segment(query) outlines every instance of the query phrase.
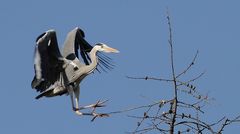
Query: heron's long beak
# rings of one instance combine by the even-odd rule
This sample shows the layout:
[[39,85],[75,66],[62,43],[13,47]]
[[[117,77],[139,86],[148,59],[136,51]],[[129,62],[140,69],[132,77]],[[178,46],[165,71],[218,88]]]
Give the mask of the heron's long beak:
[[117,49],[109,47],[110,46],[106,46],[105,51],[105,52],[114,53],[119,53],[119,51]]

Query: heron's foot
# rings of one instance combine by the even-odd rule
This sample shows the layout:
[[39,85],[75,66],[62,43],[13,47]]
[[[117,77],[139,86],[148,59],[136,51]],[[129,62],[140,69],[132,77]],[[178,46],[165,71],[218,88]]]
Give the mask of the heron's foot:
[[[109,117],[109,114],[105,113],[97,113],[96,110],[98,107],[104,107],[107,105],[103,105],[109,100],[101,101],[100,100],[98,101],[94,104],[89,105],[78,108],[74,107],[73,106],[73,110],[77,115],[82,116],[91,116],[93,117],[91,121],[94,121],[96,118]],[[85,109],[93,109],[89,112],[80,112],[80,110],[84,110]]]
[[91,121],[93,121],[98,117],[109,117],[109,114],[103,113],[96,113],[95,111],[97,107],[105,107],[105,105],[103,105],[104,103],[108,101],[109,100],[101,101],[99,99],[99,102],[98,100],[96,104],[92,104],[93,111],[92,109],[92,111],[93,117]]
[[97,117],[109,117],[109,114],[103,113],[97,113],[93,112],[92,115],[93,113],[93,117],[91,121],[93,122]]
[[106,105],[102,105],[108,101],[109,100],[102,101],[98,100],[97,103],[93,104],[92,103],[92,108],[103,107],[107,106]]
[[92,121],[91,119],[92,123],[96,118],[100,117],[99,118],[105,117],[109,117],[109,114],[103,113],[97,113],[94,111],[90,113],[83,113],[78,110],[74,112],[79,116],[85,116],[83,115],[88,116],[93,116]]
[[79,108],[79,110],[86,109],[93,108],[93,110],[94,112],[97,107],[103,107],[107,106],[103,104],[105,103],[109,100],[101,101],[100,100],[98,101],[94,104],[92,104],[85,106]]

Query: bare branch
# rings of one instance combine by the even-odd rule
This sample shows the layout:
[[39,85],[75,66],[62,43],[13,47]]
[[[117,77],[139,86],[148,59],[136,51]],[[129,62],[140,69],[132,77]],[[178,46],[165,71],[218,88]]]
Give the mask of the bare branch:
[[240,122],[240,115],[231,120],[229,119],[225,119],[225,120],[221,127],[217,133],[220,134],[221,134],[225,127],[233,123]]
[[173,47],[172,32],[170,17],[169,13],[167,11],[167,17],[169,32],[169,42],[168,40],[170,47],[170,56],[171,64],[172,76],[174,88],[174,99],[172,107],[173,115],[172,120],[170,126],[170,134],[173,134],[175,129],[174,130],[175,125],[174,125],[176,120],[177,108],[178,108],[177,105],[178,101],[177,86],[176,78],[175,74],[174,57]]
[[130,79],[143,80],[151,80],[162,81],[167,82],[171,82],[174,80],[160,78],[151,77],[145,76],[147,77],[137,77],[125,76]]
[[195,61],[198,55],[199,51],[197,51],[192,61],[185,70],[184,70],[175,77],[177,78],[186,73],[187,71],[188,73],[188,71],[195,63]]
[[[209,123],[204,121],[200,118],[200,115],[205,113],[204,109],[206,104],[211,100],[208,95],[202,95],[197,87],[193,83],[204,75],[205,71],[194,77],[190,79],[182,81],[181,79],[195,64],[199,51],[197,51],[189,65],[183,70],[178,74],[176,75],[175,71],[176,71],[174,59],[173,40],[172,29],[170,17],[169,13],[167,11],[167,22],[168,26],[169,34],[168,44],[170,49],[170,64],[171,74],[170,78],[158,78],[149,76],[141,77],[135,77],[127,76],[128,79],[141,80],[152,80],[169,83],[172,87],[173,93],[172,97],[166,101],[164,100],[156,101],[151,101],[151,104],[141,106],[119,111],[111,112],[108,114],[114,114],[121,113],[134,110],[143,110],[142,116],[128,116],[138,120],[136,129],[132,132],[133,134],[140,133],[147,133],[151,131],[156,131],[160,133],[168,133],[172,134],[176,133],[180,134],[187,133],[191,132],[199,134],[206,133],[217,134],[221,134],[226,126],[236,122],[240,123],[240,115],[231,120],[225,117],[222,118],[213,123]],[[216,129],[218,125],[221,128]],[[184,95],[181,93],[186,93]]]
[[[185,106],[187,108],[192,108],[202,113],[203,113],[205,112],[201,110],[200,107],[201,106],[196,106],[196,104],[190,104],[183,102],[179,101],[178,103],[183,104],[183,106]],[[199,101],[199,102],[200,103],[202,100]],[[179,106],[180,106],[180,105],[179,104]]]

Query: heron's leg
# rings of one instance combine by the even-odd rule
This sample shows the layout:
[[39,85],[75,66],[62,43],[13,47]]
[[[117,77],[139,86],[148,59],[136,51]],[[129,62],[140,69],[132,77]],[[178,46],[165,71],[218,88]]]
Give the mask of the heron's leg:
[[79,98],[80,92],[80,88],[81,87],[77,86],[74,91],[75,99],[75,106],[76,110],[79,110]]
[[[73,86],[70,85],[68,89],[68,90],[70,97],[73,111],[77,111],[79,109],[75,107],[74,101],[75,97],[73,89]],[[77,107],[78,107],[78,106],[77,105]]]
[[68,89],[71,101],[72,107],[72,108],[75,112],[74,108],[75,110],[74,102],[73,98],[74,100],[74,93],[72,89],[72,87],[69,88],[71,89]]
[[[78,115],[82,115],[84,114],[80,112],[78,104],[78,98],[79,94],[77,97],[73,88],[74,87],[70,85],[68,90],[70,95],[72,106],[73,112],[74,110],[76,114]],[[74,99],[75,101],[75,106],[74,103]]]

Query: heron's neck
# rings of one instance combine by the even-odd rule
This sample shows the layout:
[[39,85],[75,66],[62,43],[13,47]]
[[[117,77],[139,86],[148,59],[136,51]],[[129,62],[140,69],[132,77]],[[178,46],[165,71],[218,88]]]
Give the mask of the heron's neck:
[[88,66],[88,73],[90,73],[97,67],[98,61],[98,57],[96,56],[97,50],[94,46],[93,48],[90,52],[90,56],[91,62]]

